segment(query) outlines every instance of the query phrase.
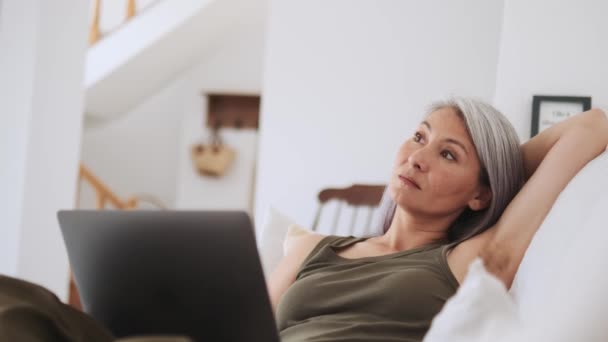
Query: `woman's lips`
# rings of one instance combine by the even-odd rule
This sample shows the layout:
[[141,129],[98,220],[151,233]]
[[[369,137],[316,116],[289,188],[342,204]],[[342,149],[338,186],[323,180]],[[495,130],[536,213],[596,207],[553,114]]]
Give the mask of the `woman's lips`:
[[419,185],[416,182],[409,178],[405,177],[401,175],[399,175],[399,179],[400,178],[402,182],[406,184],[414,187],[418,189],[420,189]]

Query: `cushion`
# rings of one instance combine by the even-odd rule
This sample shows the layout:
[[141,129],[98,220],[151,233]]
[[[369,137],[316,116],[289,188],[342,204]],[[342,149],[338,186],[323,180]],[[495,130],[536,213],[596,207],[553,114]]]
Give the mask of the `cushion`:
[[[604,196],[593,204],[589,203],[589,215],[581,219],[581,224],[576,225],[576,231],[567,237],[570,241],[562,253],[562,258],[559,267],[560,272],[552,274],[550,278],[541,280],[545,290],[535,302],[539,304],[539,308],[529,308],[527,304],[522,307],[532,311],[526,313],[531,320],[525,323],[531,337],[529,341],[585,341],[593,342],[608,341],[608,327],[605,323],[608,312],[608,275],[606,271],[608,267],[608,233],[606,223],[606,210],[608,206],[608,197]],[[608,161],[602,161],[595,166],[604,165],[608,175]],[[603,187],[604,194],[608,187]],[[523,277],[520,281],[526,281]]]
[[521,324],[518,317],[516,304],[512,299],[503,283],[498,278],[487,272],[480,258],[476,258],[469,267],[467,276],[454,296],[448,300],[440,313],[435,317],[423,342],[471,342],[494,341],[520,341],[517,334],[521,334]]
[[[551,293],[559,282],[567,282],[559,285],[565,288],[582,285],[578,279],[568,276],[573,270],[565,266],[570,264],[575,268],[584,267],[585,271],[595,273],[599,277],[604,275],[608,277],[608,273],[601,271],[598,267],[602,261],[608,259],[608,248],[603,255],[598,254],[596,259],[586,261],[577,266],[574,260],[578,260],[577,255],[587,253],[585,245],[596,245],[598,240],[606,242],[608,235],[608,229],[597,216],[607,218],[605,212],[608,206],[600,206],[596,204],[606,201],[608,194],[608,153],[604,153],[590,162],[576,175],[562,192],[533,239],[523,259],[512,285],[511,292],[518,305],[522,320],[530,323],[545,319],[547,311],[543,304],[553,297]],[[566,301],[574,298],[567,296],[559,302],[566,308],[578,304],[573,301]]]
[[267,279],[283,257],[283,245],[288,228],[290,226],[295,222],[292,219],[272,207],[267,210],[262,226],[261,230],[258,236],[258,248],[263,269],[265,277]]
[[293,224],[288,227],[287,232],[284,239],[283,246],[283,254],[284,256],[298,238],[309,234],[313,234],[313,232],[297,224]]

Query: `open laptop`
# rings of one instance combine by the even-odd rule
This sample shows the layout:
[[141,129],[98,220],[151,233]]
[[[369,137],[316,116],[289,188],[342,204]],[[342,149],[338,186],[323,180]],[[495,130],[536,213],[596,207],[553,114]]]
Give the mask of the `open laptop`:
[[196,341],[279,341],[257,249],[251,221],[245,212],[229,211],[92,211],[72,210],[59,212],[58,217],[72,269],[85,311],[107,327],[117,337],[140,335],[186,335]]

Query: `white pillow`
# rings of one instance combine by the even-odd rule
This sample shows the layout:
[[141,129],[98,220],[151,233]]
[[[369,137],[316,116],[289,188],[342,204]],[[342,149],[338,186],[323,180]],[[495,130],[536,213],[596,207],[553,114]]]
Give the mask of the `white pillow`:
[[[608,248],[608,228],[606,224],[608,204],[608,196],[604,197],[589,207],[591,214],[577,226],[574,235],[570,236],[571,241],[567,250],[563,250],[563,260],[559,266],[561,271],[550,279],[544,280],[545,292],[538,301],[539,307],[535,310],[540,313],[525,324],[530,333],[531,337],[530,341],[538,341],[543,340],[561,342],[577,341],[594,342],[603,342],[608,341],[608,327],[605,323],[608,312]],[[598,191],[604,192],[608,191],[608,186]]]
[[258,240],[258,249],[265,276],[267,279],[283,257],[283,244],[289,226],[291,226],[294,222],[293,220],[272,207],[267,210]]
[[423,342],[475,342],[498,341],[521,341],[521,324],[518,317],[516,306],[503,283],[497,278],[486,271],[481,258],[477,258],[471,263],[466,277],[455,295],[448,300],[441,311],[433,320],[430,328]]
[[300,237],[310,234],[313,234],[313,232],[303,227],[296,224],[293,224],[288,227],[287,232],[284,238],[283,247],[283,255],[287,254],[287,252],[292,246],[294,241]]
[[[511,293],[519,308],[521,318],[526,324],[544,320],[547,314],[546,305],[548,298],[558,298],[550,294],[559,282],[567,282],[564,287],[574,287],[579,285],[579,280],[568,276],[573,270],[566,267],[580,253],[584,253],[586,244],[592,245],[600,241],[608,240],[608,227],[599,220],[592,219],[599,215],[605,222],[608,218],[608,206],[597,206],[597,203],[605,201],[608,197],[608,153],[604,153],[590,162],[576,175],[562,192],[533,239],[522,261],[511,288]],[[608,277],[607,273],[598,266],[608,258],[608,248],[601,257],[598,253],[597,259],[582,262],[577,268],[584,267],[584,271],[600,276]],[[567,301],[574,298],[566,296],[558,301],[565,307],[570,307],[578,303]],[[583,319],[580,315],[581,324]]]

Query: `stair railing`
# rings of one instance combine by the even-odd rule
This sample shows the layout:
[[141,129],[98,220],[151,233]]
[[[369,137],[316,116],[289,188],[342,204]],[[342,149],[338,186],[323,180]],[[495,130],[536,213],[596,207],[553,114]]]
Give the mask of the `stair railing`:
[[108,202],[116,208],[124,210],[133,209],[137,207],[138,203],[137,197],[131,197],[126,200],[121,199],[113,192],[109,188],[106,184],[105,184],[85,166],[80,164],[79,179],[83,180],[90,184],[94,188],[96,195],[96,209],[100,210],[105,208]]
[[119,25],[106,32],[102,32],[100,25],[102,13],[102,0],[94,0],[93,14],[89,31],[89,45],[92,46],[107,36],[118,30],[139,14],[143,13],[144,11],[158,3],[160,0],[153,1],[144,8],[138,8],[136,0],[126,0],[126,8],[124,21]]

